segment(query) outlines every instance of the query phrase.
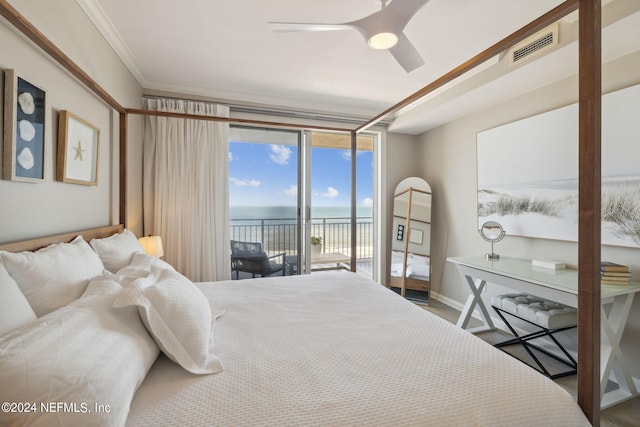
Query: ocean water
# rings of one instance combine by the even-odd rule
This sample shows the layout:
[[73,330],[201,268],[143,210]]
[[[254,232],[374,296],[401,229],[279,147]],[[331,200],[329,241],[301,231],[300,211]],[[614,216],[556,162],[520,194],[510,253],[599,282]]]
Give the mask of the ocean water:
[[[271,253],[286,252],[290,255],[297,254],[297,245],[298,231],[296,219],[297,208],[293,206],[264,206],[260,207],[230,206],[231,224],[231,239],[236,240],[258,242],[262,242],[266,252]],[[345,206],[317,207],[312,208],[311,236],[323,237],[323,251],[350,254],[350,208]],[[358,217],[358,244],[357,253],[359,257],[364,258],[371,257],[372,252],[373,232],[372,216],[373,212],[372,207],[359,207],[357,211]]]
[[[259,207],[251,206],[230,206],[230,218],[235,221],[244,220],[269,219],[269,220],[280,219],[294,220],[297,216],[297,207],[293,206],[263,206]],[[333,207],[312,207],[311,212],[312,218],[350,218],[350,207],[346,206],[335,206]],[[357,207],[357,217],[372,217],[373,213],[372,207]]]

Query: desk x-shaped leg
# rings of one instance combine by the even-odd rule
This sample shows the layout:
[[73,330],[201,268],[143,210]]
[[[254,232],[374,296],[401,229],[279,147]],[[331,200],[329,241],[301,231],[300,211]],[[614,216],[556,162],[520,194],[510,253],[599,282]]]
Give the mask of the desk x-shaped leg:
[[458,327],[465,329],[473,314],[476,305],[478,306],[483,322],[484,326],[470,329],[468,330],[473,333],[495,330],[496,329],[489,313],[481,298],[481,294],[486,285],[486,280],[475,279],[470,276],[466,275],[464,276],[468,283],[471,293],[468,298],[461,314],[457,322]]
[[[620,347],[620,343],[624,329],[633,301],[634,293],[614,297],[608,316],[603,304],[601,308],[601,324],[602,328],[601,343],[601,385],[602,407],[605,408],[614,402],[618,402],[622,399],[638,395],[638,390]],[[605,394],[605,388],[612,373],[619,388]]]

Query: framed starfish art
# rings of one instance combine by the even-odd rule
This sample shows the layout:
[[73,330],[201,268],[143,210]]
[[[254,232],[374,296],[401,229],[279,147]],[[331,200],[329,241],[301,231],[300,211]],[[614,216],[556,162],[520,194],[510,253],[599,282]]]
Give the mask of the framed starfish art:
[[98,178],[99,137],[100,129],[83,119],[65,110],[61,110],[59,118],[58,137],[58,149],[57,170],[56,174],[57,180],[69,183],[98,186]]

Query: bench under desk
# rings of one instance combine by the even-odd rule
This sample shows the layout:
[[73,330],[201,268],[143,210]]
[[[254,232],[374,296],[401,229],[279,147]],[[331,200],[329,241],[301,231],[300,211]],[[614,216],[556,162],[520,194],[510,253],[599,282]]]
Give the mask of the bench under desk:
[[[481,293],[489,282],[516,290],[526,292],[573,307],[578,306],[578,277],[577,270],[568,269],[554,270],[532,266],[531,260],[502,257],[497,260],[487,260],[483,256],[455,257],[446,259],[455,265],[469,286],[470,293],[456,325],[466,329],[475,309],[479,311],[483,326],[479,328],[469,329],[470,333],[496,329],[489,312],[481,297]],[[627,362],[620,348],[620,343],[626,322],[628,318],[635,293],[640,292],[640,283],[632,282],[627,285],[602,285],[601,292],[601,407],[605,408],[635,396],[639,395],[640,381],[631,375]],[[620,388],[604,393],[606,383],[610,379],[618,384]]]

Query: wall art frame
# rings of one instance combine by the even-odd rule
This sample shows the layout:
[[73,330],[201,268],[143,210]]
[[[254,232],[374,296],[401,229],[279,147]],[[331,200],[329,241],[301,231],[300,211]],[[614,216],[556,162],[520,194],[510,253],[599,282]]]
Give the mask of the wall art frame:
[[423,230],[418,229],[414,228],[411,228],[409,234],[409,242],[414,244],[421,245],[423,244],[423,238],[424,234]]
[[64,182],[92,186],[98,186],[99,142],[100,129],[87,121],[66,110],[61,110],[59,116],[58,139],[58,151],[56,173],[56,180]]
[[46,150],[45,137],[46,115],[46,91],[40,87],[28,81],[22,77],[13,69],[5,69],[4,125],[3,160],[3,178],[7,180],[27,182],[41,182],[45,180],[45,160]]
[[[478,227],[487,220],[499,221],[509,235],[567,241],[577,241],[578,229],[578,103],[563,107],[477,133],[478,211]],[[601,243],[605,245],[640,248],[640,164],[637,160],[640,155],[640,119],[640,85],[635,85],[602,95],[602,161],[601,182],[602,216]]]

